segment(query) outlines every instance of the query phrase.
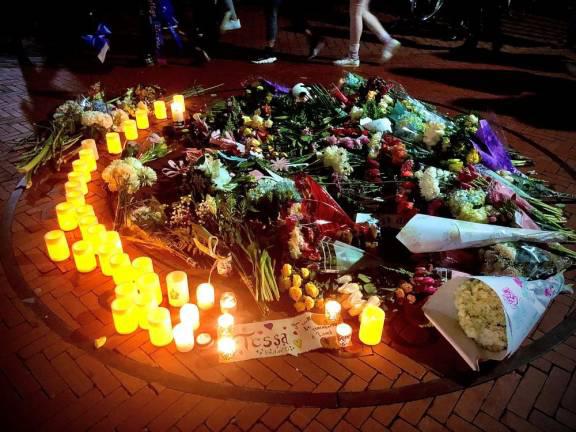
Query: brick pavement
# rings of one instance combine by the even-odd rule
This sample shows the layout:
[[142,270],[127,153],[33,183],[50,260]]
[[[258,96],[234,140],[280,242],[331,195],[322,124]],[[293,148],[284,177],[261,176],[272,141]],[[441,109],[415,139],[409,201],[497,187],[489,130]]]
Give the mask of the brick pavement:
[[[458,392],[412,402],[372,407],[327,409],[303,408],[202,397],[141,378],[134,372],[118,369],[119,365],[79,348],[78,335],[93,337],[111,330],[109,314],[99,312],[100,301],[110,289],[93,275],[82,281],[64,266],[55,266],[44,256],[39,235],[54,221],[49,209],[62,190],[61,185],[42,187],[47,196],[28,197],[19,204],[13,226],[18,264],[37,295],[24,298],[8,285],[5,274],[0,275],[0,331],[4,348],[0,354],[0,394],[7,431],[38,428],[42,430],[212,430],[378,430],[409,431],[576,430],[576,339],[574,335],[534,362],[488,383]],[[547,118],[544,126],[536,110],[545,99],[545,85],[572,90],[575,82],[552,65],[547,72],[538,70],[543,60],[522,58],[519,66],[512,66],[513,58],[505,58],[505,65],[447,60],[442,54],[408,47],[388,67],[362,66],[361,73],[382,75],[401,81],[412,94],[455,109],[467,109],[472,101],[483,101],[482,112],[497,111],[500,124],[521,135],[507,134],[510,144],[535,160],[535,168],[559,189],[575,192],[575,180],[561,164],[576,168],[574,131]],[[30,131],[30,121],[42,118],[64,98],[100,78],[108,88],[120,88],[139,80],[157,82],[173,91],[197,81],[207,85],[222,82],[232,91],[245,77],[260,74],[288,83],[298,80],[334,81],[340,72],[322,62],[314,65],[284,62],[264,68],[247,65],[240,61],[218,60],[200,70],[177,66],[141,70],[117,67],[105,74],[94,72],[75,73],[66,69],[25,71],[6,58],[0,74],[0,115],[1,149],[7,157],[0,161],[0,199],[6,200],[18,179],[8,141],[20,138]],[[385,346],[366,358],[352,361],[336,357],[329,366],[312,353],[298,359],[284,358],[204,368],[200,362],[191,370],[172,349],[153,350],[138,333],[129,337],[111,337],[105,347],[142,364],[153,365],[179,376],[195,375],[200,380],[249,387],[301,391],[359,391],[400,386],[434,378],[432,371]],[[561,322],[574,303],[574,297],[563,295],[555,301],[533,337],[534,341]],[[40,300],[71,331],[64,339],[49,322],[31,309]],[[304,53],[303,39],[297,34],[282,31],[280,41],[282,51]],[[256,31],[227,35],[225,41],[236,46],[254,46],[259,36]],[[346,47],[343,39],[330,39],[327,56],[335,57]],[[101,191],[91,188],[91,198],[102,216],[107,210]],[[561,50],[549,50],[551,64],[560,60]],[[526,55],[527,49],[506,48],[509,55]],[[365,44],[362,49],[369,55],[376,53],[377,45]],[[532,110],[520,109],[521,105],[533,101]],[[529,144],[530,139],[547,152]],[[538,56],[537,48],[527,54]],[[576,225],[572,208],[571,225]],[[62,283],[62,271],[68,282]]]

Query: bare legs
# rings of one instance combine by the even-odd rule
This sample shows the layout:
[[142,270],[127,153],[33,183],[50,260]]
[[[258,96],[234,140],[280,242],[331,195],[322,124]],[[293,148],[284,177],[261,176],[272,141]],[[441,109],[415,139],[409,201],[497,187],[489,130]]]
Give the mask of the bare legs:
[[370,0],[350,0],[350,47],[349,54],[350,58],[357,60],[359,51],[361,37],[363,30],[363,23],[365,22],[368,27],[378,38],[384,45],[388,44],[391,40],[391,37],[382,26],[377,17],[372,14],[369,9]]

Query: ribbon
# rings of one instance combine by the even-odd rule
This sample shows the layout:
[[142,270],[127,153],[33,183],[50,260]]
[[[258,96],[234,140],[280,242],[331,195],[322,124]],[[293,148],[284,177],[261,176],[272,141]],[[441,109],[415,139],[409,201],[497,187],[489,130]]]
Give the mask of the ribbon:
[[518,171],[513,165],[507,152],[502,143],[490,125],[487,120],[481,120],[477,131],[475,137],[478,140],[471,140],[474,147],[480,155],[482,164],[493,171],[506,170],[513,173],[517,173]]
[[111,30],[104,24],[100,23],[97,27],[96,31],[94,35],[85,35],[81,38],[92,47],[98,51],[98,59],[103,63],[105,59],[107,52],[109,48],[109,43],[108,36],[112,34]]

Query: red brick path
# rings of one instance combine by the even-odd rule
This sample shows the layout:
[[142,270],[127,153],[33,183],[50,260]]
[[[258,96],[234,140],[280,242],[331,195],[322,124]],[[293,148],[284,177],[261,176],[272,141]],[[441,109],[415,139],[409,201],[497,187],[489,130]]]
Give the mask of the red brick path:
[[[65,341],[31,309],[39,300],[64,321],[67,327],[91,338],[111,331],[109,314],[100,312],[102,297],[112,288],[93,275],[79,277],[64,266],[55,267],[42,252],[41,234],[54,223],[52,211],[55,198],[62,193],[62,183],[41,188],[48,196],[28,197],[19,204],[13,226],[15,251],[22,272],[36,291],[28,297],[18,296],[1,274],[0,303],[0,397],[6,430],[32,429],[51,430],[231,430],[358,430],[429,431],[576,430],[576,335],[569,338],[531,364],[501,378],[464,391],[402,404],[346,409],[299,408],[201,397],[143,380],[79,349],[72,333],[71,342]],[[559,106],[545,106],[547,91],[573,91],[575,82],[558,67],[563,50],[550,50],[543,62],[537,50],[507,48],[508,55],[501,64],[450,61],[432,51],[406,47],[391,64],[384,67],[362,66],[360,73],[379,74],[402,82],[413,95],[453,108],[484,107],[479,109],[498,113],[498,122],[543,147],[549,155],[508,133],[510,144],[535,160],[538,172],[561,190],[576,192],[575,180],[561,164],[576,168],[573,126],[564,128],[542,112]],[[261,74],[286,83],[304,80],[335,81],[341,72],[327,64],[299,64],[284,62],[265,67],[252,66],[240,61],[218,60],[200,69],[178,66],[147,69],[115,68],[107,74],[75,73],[66,69],[21,69],[6,58],[0,72],[0,135],[5,156],[0,163],[0,199],[6,200],[18,181],[9,142],[29,133],[31,120],[42,118],[62,100],[99,79],[112,90],[139,82],[156,82],[172,92],[197,82],[208,85],[224,82],[231,92],[244,78]],[[367,358],[352,361],[311,354],[298,358],[280,358],[208,368],[188,368],[171,349],[153,350],[139,332],[130,337],[111,337],[105,347],[143,364],[156,365],[170,373],[252,388],[316,392],[353,391],[402,386],[435,378],[433,374],[414,362],[386,351],[386,347]],[[574,304],[574,296],[562,295],[554,303],[532,338],[538,338],[562,321]],[[301,35],[282,31],[280,43],[283,51],[302,53],[306,50]],[[225,36],[237,46],[254,46],[258,33],[253,30]],[[90,196],[100,216],[108,212],[102,192],[92,187]],[[345,40],[331,38],[326,55],[334,57],[345,50]],[[377,45],[367,44],[363,47],[368,56],[377,52]],[[573,207],[570,226],[576,225]]]

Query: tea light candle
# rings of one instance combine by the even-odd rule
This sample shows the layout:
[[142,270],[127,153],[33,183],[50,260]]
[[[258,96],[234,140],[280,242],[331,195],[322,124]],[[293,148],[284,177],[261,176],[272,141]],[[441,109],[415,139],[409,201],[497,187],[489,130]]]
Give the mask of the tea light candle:
[[158,274],[154,273],[147,273],[140,276],[136,279],[136,284],[141,294],[147,299],[151,299],[155,300],[157,305],[160,305],[162,302],[162,293],[160,281]]
[[113,274],[112,269],[110,263],[110,257],[115,254],[121,253],[121,250],[118,250],[117,247],[112,244],[108,243],[103,243],[101,242],[99,247],[97,251],[98,259],[101,271],[106,276],[112,276]]
[[331,322],[335,322],[339,320],[340,319],[341,307],[340,303],[334,300],[330,300],[325,303],[325,316],[327,320]]
[[84,194],[81,183],[76,181],[67,181],[64,185],[65,189],[65,193],[72,192],[70,191],[75,191],[79,192],[84,195]]
[[217,329],[218,337],[220,338],[224,336],[233,336],[234,317],[230,313],[225,313],[220,315],[217,322]]
[[184,122],[184,111],[183,106],[175,102],[174,101],[171,105],[171,109],[172,117],[173,122],[177,124],[183,124]]
[[118,251],[122,252],[123,250],[121,239],[119,233],[116,231],[106,231],[108,232],[102,234],[101,237],[101,243],[104,243],[113,245]]
[[349,345],[351,341],[352,329],[350,325],[345,323],[341,323],[336,326],[336,331],[338,344],[342,349]]
[[79,154],[79,160],[85,162],[89,171],[92,172],[96,171],[97,169],[96,159],[94,157],[93,151],[90,149],[81,149],[78,154]]
[[234,312],[236,310],[237,302],[236,298],[233,292],[224,292],[221,297],[220,300],[220,308],[222,313],[230,312]]
[[175,326],[173,330],[173,335],[176,346],[179,352],[188,352],[192,350],[194,346],[194,332],[192,328],[181,323]]
[[86,240],[91,243],[94,251],[98,252],[101,242],[102,234],[106,232],[106,227],[102,224],[96,224],[87,227],[86,231],[87,235],[84,240]]
[[148,317],[149,333],[151,343],[155,346],[165,346],[172,342],[173,339],[172,326],[169,309],[159,307],[149,311]]
[[148,316],[151,310],[159,308],[155,300],[150,300],[146,298],[140,294],[137,294],[135,305],[136,303],[137,312],[139,323],[140,328],[145,329],[149,329]]
[[200,309],[204,310],[208,310],[214,306],[215,297],[214,288],[210,283],[201,283],[197,288],[196,294],[197,296],[197,304]]
[[232,337],[228,336],[226,337],[219,338],[218,343],[218,351],[220,355],[221,360],[228,361],[232,359],[236,351],[236,340]]
[[138,294],[138,291],[136,287],[133,282],[126,282],[116,286],[114,290],[116,298],[126,298],[132,302],[132,303],[136,303],[137,298]]
[[89,242],[82,240],[74,243],[72,247],[72,251],[77,271],[81,273],[88,273],[94,270],[97,265],[95,255],[91,245]]
[[88,233],[87,231],[88,227],[98,224],[98,220],[96,216],[92,215],[87,215],[89,216],[85,216],[81,217],[78,221],[78,225],[82,236],[82,239],[88,241]]
[[208,346],[212,343],[212,338],[210,334],[208,333],[200,333],[196,338],[196,342],[199,347],[204,348]]
[[131,299],[125,298],[118,298],[113,300],[111,304],[112,315],[115,329],[120,334],[129,334],[134,332],[138,327],[138,318],[136,309]]
[[184,96],[179,94],[177,94],[173,96],[173,103],[179,104],[182,108],[183,110],[185,107],[185,103]]
[[89,215],[95,216],[95,213],[92,205],[88,204],[85,204],[80,206],[76,207],[76,213],[78,220],[85,216],[91,216]]
[[368,303],[361,314],[359,337],[362,342],[367,345],[376,345],[381,342],[385,317],[385,312],[379,307]]
[[45,243],[49,257],[53,262],[59,262],[67,260],[70,256],[70,252],[66,238],[65,233],[60,230],[53,230],[47,232],[44,236]]
[[89,149],[91,150],[93,154],[94,160],[98,160],[99,159],[99,155],[96,143],[94,139],[85,139],[81,141],[81,148],[84,149]]
[[180,312],[180,321],[185,324],[193,328],[193,330],[198,330],[200,323],[200,316],[198,307],[194,304],[187,303],[181,307]]
[[72,163],[72,171],[81,174],[85,182],[88,183],[91,181],[91,176],[89,168],[85,161],[79,160],[74,160]]
[[129,282],[133,281],[133,270],[130,258],[128,254],[124,253],[120,253],[116,253],[111,255],[109,259],[110,267],[112,274],[113,279],[115,284],[118,285],[122,283]]
[[154,273],[153,263],[152,259],[145,256],[135,258],[132,262],[132,265],[134,269],[134,275],[135,279],[140,276],[147,273]]
[[189,302],[189,295],[188,280],[186,272],[180,271],[174,271],[167,274],[166,279],[167,289],[169,304],[174,307],[180,307],[184,305]]
[[148,129],[149,127],[148,111],[144,109],[137,109],[135,115],[137,127],[139,129]]
[[121,154],[123,150],[121,141],[119,133],[115,132],[110,132],[106,133],[106,140],[108,153],[111,154],[115,155],[117,154]]
[[78,220],[75,208],[71,204],[67,202],[63,202],[56,205],[55,209],[59,226],[61,230],[66,231],[72,231],[78,227]]
[[167,118],[167,114],[166,105],[164,101],[154,101],[154,111],[156,119],[161,120],[163,120]]
[[138,139],[138,131],[136,121],[131,119],[129,119],[122,122],[122,128],[124,133],[127,140],[134,140]]
[[85,179],[84,174],[72,171],[68,173],[67,178],[68,176],[68,181],[80,183],[81,187],[81,191],[85,196],[88,192],[88,188]]
[[79,191],[69,191],[71,192],[66,192],[65,197],[66,195],[66,202],[70,203],[73,207],[79,207],[85,204],[85,199],[84,194]]

